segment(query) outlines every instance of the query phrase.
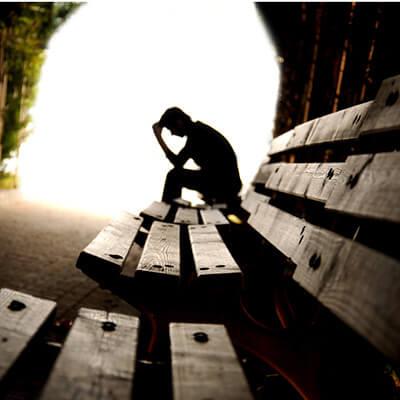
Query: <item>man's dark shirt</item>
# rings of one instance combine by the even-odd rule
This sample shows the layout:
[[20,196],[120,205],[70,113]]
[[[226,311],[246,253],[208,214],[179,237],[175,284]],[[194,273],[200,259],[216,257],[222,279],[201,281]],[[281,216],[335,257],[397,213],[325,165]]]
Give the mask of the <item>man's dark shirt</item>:
[[193,124],[185,146],[176,157],[175,164],[178,167],[182,167],[189,158],[192,158],[204,174],[210,177],[210,179],[224,186],[229,186],[234,192],[238,193],[241,187],[241,182],[237,164],[236,156],[230,144],[223,135],[211,127],[198,121]]

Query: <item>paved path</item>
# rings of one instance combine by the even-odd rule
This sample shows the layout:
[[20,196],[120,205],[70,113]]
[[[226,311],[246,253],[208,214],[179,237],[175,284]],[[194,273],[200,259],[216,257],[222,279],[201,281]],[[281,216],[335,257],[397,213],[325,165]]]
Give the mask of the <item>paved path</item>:
[[25,200],[18,191],[0,191],[0,286],[22,291],[34,295],[54,300],[58,303],[57,319],[64,321],[75,318],[78,307],[83,306],[131,314],[135,312],[133,308],[104,289],[100,289],[96,283],[88,278],[74,266],[80,251],[87,245],[104,226],[110,218],[92,216],[82,212],[65,210],[50,206]]

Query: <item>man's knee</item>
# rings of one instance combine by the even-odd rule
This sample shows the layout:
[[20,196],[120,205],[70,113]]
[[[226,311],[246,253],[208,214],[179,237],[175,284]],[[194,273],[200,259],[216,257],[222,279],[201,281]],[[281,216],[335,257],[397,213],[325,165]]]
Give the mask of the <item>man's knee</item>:
[[167,173],[167,177],[165,177],[169,180],[179,180],[182,175],[182,169],[180,168],[173,168]]

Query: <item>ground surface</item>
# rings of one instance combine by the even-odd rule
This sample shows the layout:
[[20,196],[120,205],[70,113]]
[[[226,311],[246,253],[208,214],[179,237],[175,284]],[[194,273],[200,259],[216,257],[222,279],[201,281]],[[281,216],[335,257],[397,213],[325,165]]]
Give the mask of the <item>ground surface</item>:
[[17,190],[8,191],[0,189],[0,288],[4,287],[24,292],[33,295],[53,300],[58,302],[57,321],[66,321],[75,318],[78,309],[82,306],[130,314],[134,313],[134,309],[126,303],[107,291],[98,287],[98,284],[87,277],[75,267],[76,260],[80,252],[108,222],[110,218],[96,216],[81,212],[62,209],[26,200]]

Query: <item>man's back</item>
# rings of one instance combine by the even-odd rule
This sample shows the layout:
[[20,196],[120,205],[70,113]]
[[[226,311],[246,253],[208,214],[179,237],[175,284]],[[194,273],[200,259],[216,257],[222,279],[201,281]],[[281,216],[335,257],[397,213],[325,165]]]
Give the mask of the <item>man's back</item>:
[[193,124],[193,128],[187,143],[188,149],[188,153],[190,156],[203,170],[219,174],[220,173],[239,174],[237,164],[236,156],[230,144],[223,135],[211,127],[201,122],[198,121]]

